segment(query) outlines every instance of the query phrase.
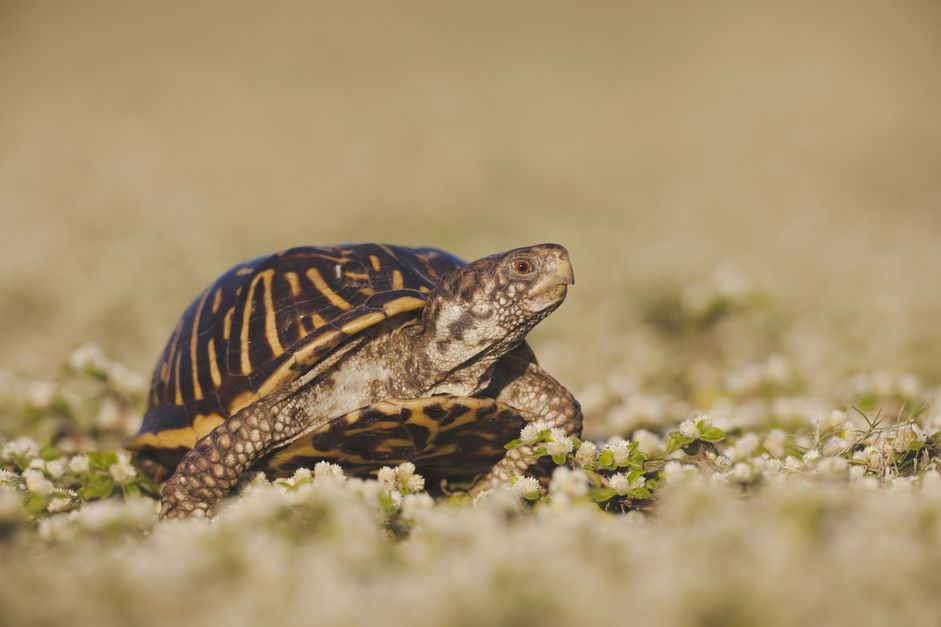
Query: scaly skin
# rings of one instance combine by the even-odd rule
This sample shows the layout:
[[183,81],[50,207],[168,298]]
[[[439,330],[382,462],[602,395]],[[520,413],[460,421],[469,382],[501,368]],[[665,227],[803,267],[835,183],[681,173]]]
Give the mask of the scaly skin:
[[[581,436],[583,417],[579,403],[571,393],[554,378],[536,364],[531,353],[526,346],[526,351],[515,351],[507,355],[500,363],[489,391],[496,391],[496,399],[518,410],[529,422],[541,421],[551,428],[561,428],[568,436]],[[526,473],[538,460],[532,456],[533,447],[523,446],[511,450],[483,477],[477,481],[471,490],[471,495],[505,484],[514,476]]]
[[[448,274],[429,297],[421,316],[394,328],[378,327],[372,336],[344,354],[328,370],[317,369],[283,389],[243,409],[202,439],[185,455],[162,489],[162,517],[211,516],[213,507],[261,457],[296,438],[319,424],[358,408],[388,398],[420,398],[437,394],[470,396],[489,391],[527,416],[580,433],[581,413],[576,400],[558,382],[535,365],[530,351],[503,362],[508,353],[521,346],[528,331],[560,305],[574,279],[566,250],[549,243],[480,259]],[[484,480],[489,484],[504,480],[530,465],[517,451],[511,451]]]

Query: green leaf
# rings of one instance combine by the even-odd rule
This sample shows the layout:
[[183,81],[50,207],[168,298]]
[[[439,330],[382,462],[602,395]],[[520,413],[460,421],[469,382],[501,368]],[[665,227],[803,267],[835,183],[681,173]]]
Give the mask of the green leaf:
[[596,487],[602,487],[603,483],[601,476],[595,471],[589,468],[582,468],[588,477],[592,485]]
[[716,442],[720,441],[725,438],[725,433],[720,429],[716,427],[709,427],[702,432],[699,439],[709,442]]
[[111,496],[115,488],[114,482],[109,475],[99,474],[88,476],[83,485],[78,491],[78,495],[83,499],[87,501],[94,499],[102,499]]
[[31,493],[28,500],[25,505],[26,509],[30,514],[35,515],[41,512],[45,509],[47,502],[46,498],[35,493]]
[[134,482],[129,482],[122,487],[126,496],[135,497],[140,495],[141,491],[140,487]]
[[523,494],[523,498],[531,501],[538,500],[540,497],[538,490],[534,491]]
[[615,496],[616,496],[616,492],[613,488],[607,487],[601,487],[597,488],[590,489],[590,497],[596,502],[603,502],[609,500]]
[[597,464],[602,467],[610,469],[613,468],[613,464],[614,458],[613,453],[610,449],[606,449],[602,451],[597,460]]
[[93,451],[88,453],[90,468],[106,471],[112,464],[118,463],[118,455],[114,452],[105,453],[96,451]]
[[508,450],[514,449],[519,447],[523,444],[521,439],[517,438],[517,439],[512,440],[503,447]]
[[396,513],[396,508],[392,500],[391,494],[384,490],[381,490],[378,497],[380,508],[385,515],[392,515]]
[[50,445],[44,445],[39,453],[39,457],[45,461],[51,461],[57,459],[61,457],[61,453],[57,449]]
[[632,498],[647,499],[651,496],[651,492],[648,488],[644,487],[639,487],[630,490],[627,495]]
[[546,447],[539,447],[533,452],[533,456],[538,457],[540,457],[547,454],[547,452]]
[[564,465],[567,461],[567,455],[562,453],[552,454],[552,459],[555,464],[560,465]]
[[670,440],[667,448],[665,452],[668,454],[689,444],[695,441],[697,438],[690,438],[682,436],[679,432],[670,432]]

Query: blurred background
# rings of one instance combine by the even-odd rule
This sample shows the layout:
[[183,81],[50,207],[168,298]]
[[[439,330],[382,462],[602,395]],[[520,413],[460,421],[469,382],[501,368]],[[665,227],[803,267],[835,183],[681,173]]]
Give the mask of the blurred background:
[[759,330],[723,344],[725,368],[783,353],[810,388],[832,384],[860,370],[897,368],[937,383],[941,365],[941,5],[933,0],[789,2],[278,2],[121,2],[44,3],[2,0],[0,15],[0,368],[27,376],[47,376],[81,342],[94,341],[134,369],[148,373],[179,314],[205,285],[235,262],[294,245],[370,241],[442,247],[466,259],[545,240],[569,247],[578,279],[565,305],[536,330],[532,341],[547,367],[579,390],[616,367],[641,378],[653,362],[667,379],[674,354],[658,336],[683,333],[675,309],[694,309],[710,288],[727,295],[760,294]]

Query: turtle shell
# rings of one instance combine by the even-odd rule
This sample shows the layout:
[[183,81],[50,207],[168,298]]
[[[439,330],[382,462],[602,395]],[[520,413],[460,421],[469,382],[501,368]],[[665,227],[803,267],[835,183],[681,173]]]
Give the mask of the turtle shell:
[[214,282],[185,310],[154,369],[146,413],[140,431],[125,444],[130,449],[171,449],[192,448],[198,440],[242,408],[287,385],[312,368],[347,339],[393,316],[422,309],[428,294],[444,274],[463,265],[461,260],[441,250],[374,244],[353,244],[335,247],[298,247],[237,265]]
[[420,473],[433,484],[442,478],[452,482],[470,481],[491,469],[506,453],[504,445],[518,435],[525,422],[524,417],[516,410],[491,398],[432,396],[419,399],[389,400],[373,404],[333,419],[272,454],[260,465],[271,477],[291,476],[299,467],[311,468],[319,461],[338,463],[351,475],[364,476],[384,465],[394,465],[407,461],[413,462]]

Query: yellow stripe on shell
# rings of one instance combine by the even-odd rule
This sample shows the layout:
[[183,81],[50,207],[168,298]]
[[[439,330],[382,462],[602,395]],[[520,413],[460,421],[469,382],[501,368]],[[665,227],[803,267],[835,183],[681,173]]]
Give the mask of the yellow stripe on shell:
[[345,324],[341,329],[342,332],[348,335],[352,335],[364,329],[374,325],[388,317],[385,314],[377,312],[372,312],[359,317]]
[[176,354],[175,365],[175,403],[178,405],[182,405],[183,401],[180,383],[180,364],[182,353],[178,351]]
[[296,272],[285,272],[283,275],[286,281],[288,282],[291,293],[295,298],[299,296],[301,292],[301,288],[299,278]]
[[381,263],[377,256],[373,255],[369,255],[372,268],[378,273],[381,269]]
[[264,297],[266,338],[271,349],[274,357],[279,356],[285,352],[280,340],[277,329],[277,319],[272,296],[272,286],[274,270],[270,270],[261,274],[264,278]]
[[126,441],[124,446],[131,450],[137,450],[148,446],[152,447],[169,449],[182,447],[193,448],[198,440],[207,435],[225,420],[219,415],[214,413],[206,415],[200,414],[195,417],[192,426],[188,426],[174,429],[139,434]]
[[414,443],[411,439],[397,438],[385,438],[378,442],[374,447],[374,452],[379,453],[390,453],[399,448],[414,448]]
[[214,293],[212,307],[212,313],[216,314],[220,308],[222,295],[222,288],[217,288]]
[[464,413],[447,425],[441,427],[442,432],[448,432],[477,421],[477,409],[470,409]]
[[309,268],[306,273],[316,289],[322,294],[336,307],[345,311],[350,309],[352,305],[331,289],[322,276],[316,268]]
[[228,309],[224,318],[223,334],[223,338],[228,341],[231,335],[231,328],[232,320],[234,312],[234,307]]
[[392,277],[392,288],[396,290],[402,289],[404,284],[402,275],[399,270],[394,270]]
[[409,296],[403,296],[387,302],[382,305],[383,310],[389,317],[397,314],[422,308],[425,304],[424,300],[420,298]]
[[214,339],[210,338],[208,342],[208,355],[210,367],[210,374],[214,387],[217,388],[221,385],[221,375],[218,367],[217,356]]

